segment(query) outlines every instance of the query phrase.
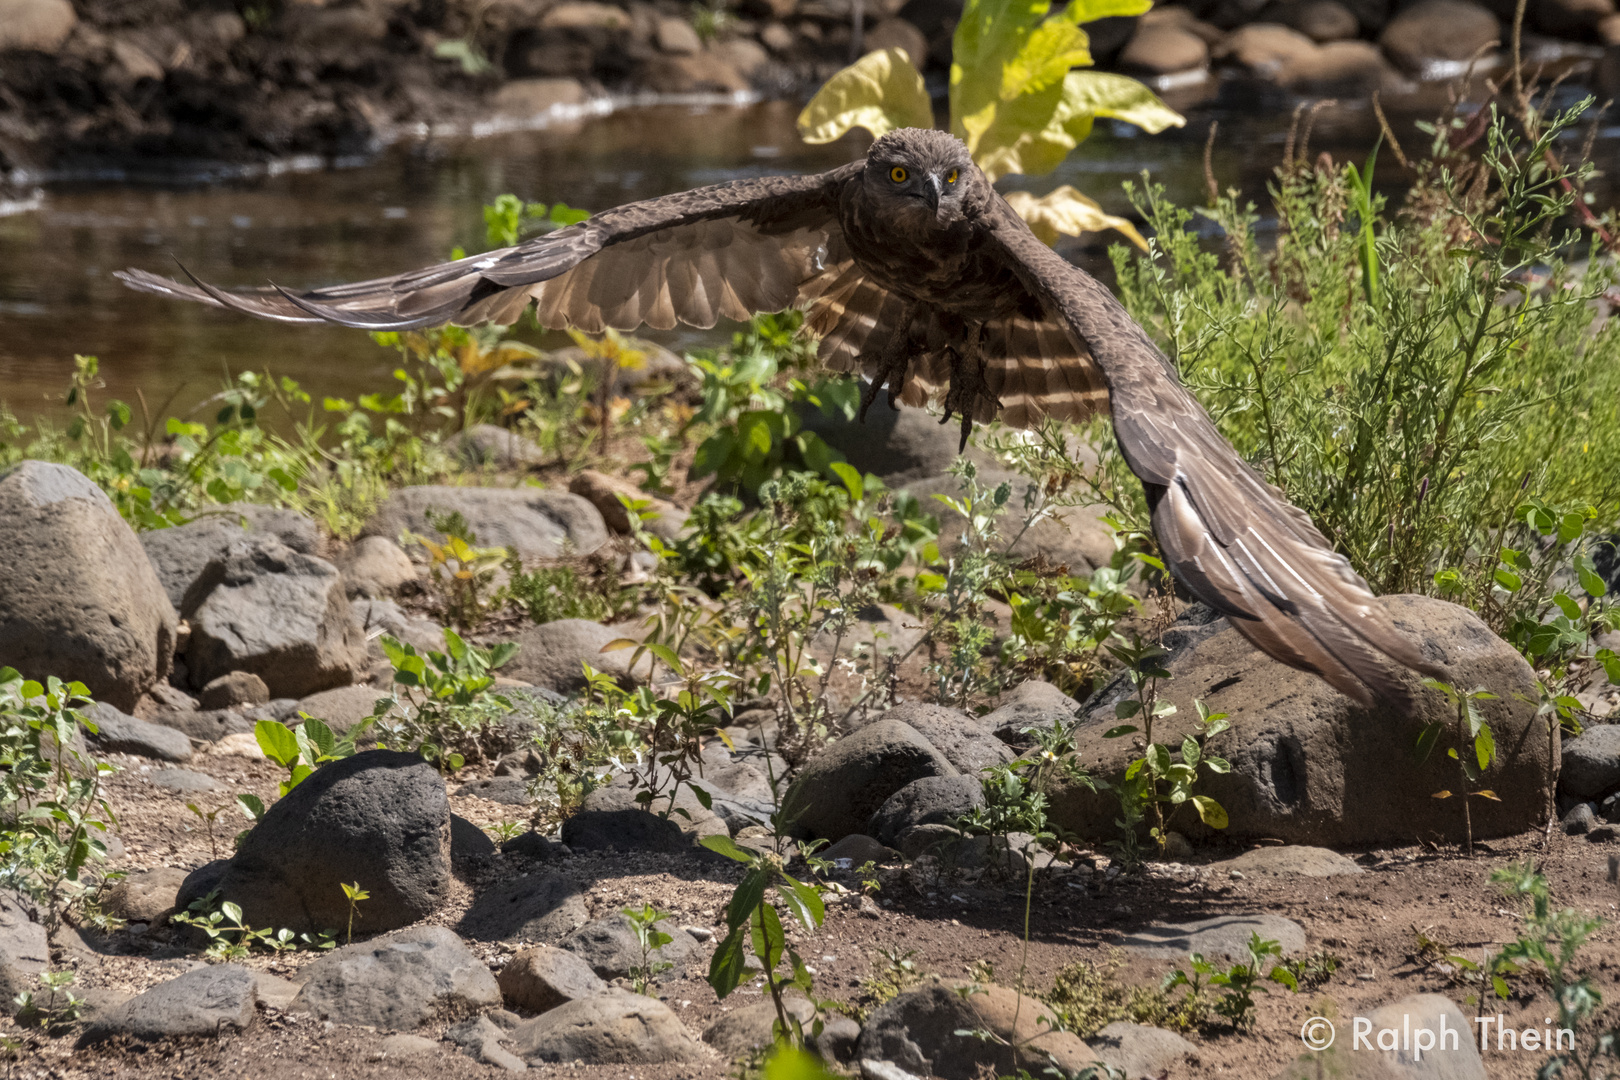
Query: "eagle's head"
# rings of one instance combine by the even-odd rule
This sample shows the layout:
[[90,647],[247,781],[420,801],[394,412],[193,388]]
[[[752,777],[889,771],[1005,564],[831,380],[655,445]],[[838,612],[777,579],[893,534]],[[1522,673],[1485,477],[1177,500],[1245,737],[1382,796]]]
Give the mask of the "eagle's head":
[[987,183],[962,142],[944,131],[904,127],[887,133],[874,143],[867,155],[863,187],[869,198],[895,220],[921,228],[945,228],[962,219],[983,200]]

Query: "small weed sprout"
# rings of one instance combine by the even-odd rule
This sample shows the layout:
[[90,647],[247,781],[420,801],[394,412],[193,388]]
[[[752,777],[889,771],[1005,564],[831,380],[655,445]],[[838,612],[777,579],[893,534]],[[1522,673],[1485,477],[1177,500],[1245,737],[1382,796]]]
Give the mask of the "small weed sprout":
[[660,910],[650,903],[638,908],[624,908],[620,910],[631,926],[641,952],[641,963],[629,972],[636,993],[650,996],[652,983],[659,974],[673,967],[673,962],[662,959],[654,959],[653,954],[673,941],[672,935],[658,929],[656,924],[671,917],[672,913]]
[[1582,1080],[1611,1080],[1620,1074],[1620,1032],[1613,1030],[1593,1035],[1588,1028],[1603,1004],[1602,994],[1592,977],[1575,972],[1576,954],[1604,924],[1603,920],[1567,908],[1555,911],[1547,878],[1538,871],[1532,858],[1496,870],[1490,878],[1508,896],[1525,905],[1525,928],[1517,939],[1502,948],[1501,957],[1509,963],[1536,966],[1543,974],[1557,1014],[1556,1027],[1576,1032],[1576,1049],[1555,1053],[1536,1074],[1542,1077],[1578,1077]]
[[358,917],[363,917],[357,911],[359,903],[370,898],[369,892],[360,887],[360,883],[356,882],[352,884],[339,883],[348,902],[348,913],[345,944],[352,943],[352,932],[354,920]]
[[[806,1037],[803,1022],[786,1007],[785,993],[789,987],[797,987],[817,1009],[810,1033],[817,1036],[822,1028],[822,1004],[812,996],[813,978],[795,949],[790,948],[776,904],[768,896],[768,890],[808,932],[820,928],[826,914],[818,883],[801,882],[785,872],[781,856],[744,849],[726,836],[708,836],[700,842],[703,846],[749,868],[734,892],[726,910],[727,935],[713,954],[708,975],[708,982],[722,1000],[735,990],[746,974],[746,949],[751,949],[763,968],[764,983],[777,1013],[773,1031],[776,1040],[803,1048]],[[788,962],[790,974],[783,976],[776,971],[784,959]]]
[[414,647],[385,634],[379,641],[394,669],[395,696],[378,699],[372,718],[393,746],[420,754],[446,774],[461,769],[470,755],[475,761],[488,756],[486,745],[500,726],[497,722],[514,711],[513,701],[493,691],[495,673],[518,652],[518,644],[507,642],[488,649],[471,645],[451,629],[444,630],[445,650],[421,653]]
[[1222,992],[1213,1005],[1213,1012],[1226,1020],[1234,1031],[1248,1031],[1255,1022],[1255,995],[1269,992],[1263,983],[1270,981],[1285,986],[1292,992],[1298,992],[1299,980],[1287,964],[1276,962],[1262,975],[1267,959],[1273,957],[1281,958],[1282,951],[1278,942],[1261,938],[1252,931],[1247,947],[1249,955],[1247,962],[1237,962],[1223,970],[1206,960],[1202,954],[1194,953],[1189,959],[1190,974],[1179,967],[1167,976],[1162,987],[1166,991],[1186,985],[1193,996],[1202,995],[1206,986],[1220,988]]
[[71,990],[76,978],[74,970],[63,970],[39,972],[38,979],[45,998],[33,991],[22,991],[15,996],[16,1016],[20,1024],[41,1027],[51,1034],[59,1034],[79,1020],[83,1000]]
[[1130,763],[1116,789],[1123,813],[1118,822],[1124,835],[1113,848],[1129,869],[1141,861],[1133,832],[1150,809],[1154,819],[1149,831],[1161,855],[1168,844],[1168,825],[1183,806],[1191,804],[1205,825],[1219,829],[1229,824],[1226,811],[1213,797],[1193,793],[1200,767],[1218,775],[1230,772],[1230,765],[1224,758],[1204,752],[1204,742],[1230,727],[1226,714],[1210,712],[1202,700],[1194,700],[1197,709],[1196,732],[1183,737],[1179,748],[1181,760],[1175,762],[1171,746],[1153,741],[1154,721],[1175,714],[1176,705],[1157,700],[1156,681],[1171,677],[1163,662],[1167,654],[1157,645],[1137,642],[1109,646],[1109,650],[1125,665],[1138,696],[1122,700],[1114,707],[1117,719],[1141,718],[1141,725],[1121,724],[1104,733],[1104,738],[1117,738],[1140,733],[1144,745],[1142,755]]
[[210,811],[204,812],[195,802],[186,802],[186,808],[204,823],[210,847],[211,858],[217,861],[220,857],[215,832],[216,821],[220,813],[236,803],[234,802],[221,805]]
[[222,901],[216,888],[205,896],[193,901],[186,910],[170,917],[171,923],[199,930],[208,940],[206,956],[220,960],[234,960],[247,958],[255,945],[277,953],[293,951],[299,948],[330,949],[335,946],[335,935],[330,931],[296,934],[290,929],[253,928],[244,922],[241,906],[232,901]]
[[[1438,679],[1424,678],[1423,685],[1444,694],[1455,709],[1455,745],[1447,749],[1447,756],[1458,763],[1460,794],[1464,813],[1466,855],[1472,856],[1472,827],[1470,797],[1500,801],[1493,790],[1472,788],[1496,759],[1496,749],[1492,728],[1484,720],[1476,703],[1496,699],[1495,695],[1482,686],[1464,692]],[[1420,763],[1427,759],[1444,728],[1442,723],[1436,722],[1425,726],[1418,736],[1416,755]],[[1433,793],[1435,799],[1449,799],[1454,793],[1447,789]]]
[[896,946],[880,948],[873,962],[873,974],[861,982],[862,991],[877,1005],[883,1004],[921,982],[924,976],[918,969],[915,959],[917,949],[902,950]]

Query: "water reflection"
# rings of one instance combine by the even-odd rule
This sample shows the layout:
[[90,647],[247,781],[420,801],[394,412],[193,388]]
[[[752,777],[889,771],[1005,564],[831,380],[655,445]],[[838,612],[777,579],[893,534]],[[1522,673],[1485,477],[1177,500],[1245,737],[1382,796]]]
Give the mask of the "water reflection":
[[[301,287],[389,274],[446,257],[453,245],[482,243],[481,205],[501,191],[593,209],[738,177],[829,169],[863,152],[867,139],[859,133],[831,146],[807,147],[794,134],[795,103],[773,102],[747,107],[646,107],[568,127],[485,138],[397,146],[360,168],[304,171],[205,185],[62,184],[49,188],[40,206],[0,218],[0,396],[19,415],[58,411],[51,399],[64,387],[75,352],[100,355],[108,394],[134,402],[140,389],[154,410],[171,395],[182,410],[214,393],[227,372],[253,367],[293,376],[315,393],[348,396],[384,384],[394,357],[354,330],[279,326],[129,292],[110,275],[126,265],[171,272],[177,259],[202,277],[224,284],[280,283]],[[1211,120],[1221,125],[1210,163],[1218,180],[1258,198],[1287,138],[1294,102],[1282,95],[1237,85],[1213,83],[1181,92],[1173,101],[1190,118],[1186,128],[1149,138],[1124,125],[1103,125],[1054,175],[1009,183],[1041,193],[1070,182],[1118,214],[1129,210],[1121,185],[1147,171],[1180,202],[1201,202],[1205,188],[1204,143]],[[1356,104],[1322,110],[1313,122],[1312,147],[1340,158],[1363,156],[1379,130],[1370,106]],[[1065,251],[1093,270],[1104,269],[1107,238],[1092,238]],[[725,327],[707,334],[679,331],[660,336],[675,347],[722,339]],[[1395,123],[1418,143],[1408,115]],[[1601,156],[1613,156],[1615,143],[1604,141]]]

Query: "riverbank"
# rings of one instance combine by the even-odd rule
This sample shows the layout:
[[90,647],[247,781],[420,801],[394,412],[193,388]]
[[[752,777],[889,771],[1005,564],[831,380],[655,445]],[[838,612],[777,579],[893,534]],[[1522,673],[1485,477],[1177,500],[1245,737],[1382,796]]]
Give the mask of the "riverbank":
[[[578,121],[626,103],[650,101],[737,101],[802,97],[849,60],[871,48],[898,47],[920,56],[936,95],[945,91],[951,37],[961,4],[945,0],[742,0],[734,5],[536,0],[413,2],[409,0],[273,0],[236,4],[211,0],[133,0],[117,4],[73,4],[68,0],[0,0],[0,174],[20,186],[48,179],[223,178],[259,170],[366,158],[399,138],[494,132]],[[1232,74],[1307,95],[1399,97],[1460,73],[1472,60],[1490,68],[1514,13],[1503,1],[1425,0],[1403,5],[1381,0],[1197,0],[1135,17],[1102,19],[1087,25],[1098,66],[1135,75],[1175,97]],[[1620,39],[1613,0],[1533,0],[1526,17],[1525,55],[1597,75],[1607,68],[1604,49]]]

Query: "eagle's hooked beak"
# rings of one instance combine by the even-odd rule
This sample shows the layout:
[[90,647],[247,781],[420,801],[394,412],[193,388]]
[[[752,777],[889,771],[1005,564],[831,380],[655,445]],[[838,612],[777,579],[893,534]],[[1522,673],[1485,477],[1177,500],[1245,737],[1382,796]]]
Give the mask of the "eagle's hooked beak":
[[941,197],[940,179],[935,174],[928,174],[924,185],[923,198],[931,212],[937,212]]

